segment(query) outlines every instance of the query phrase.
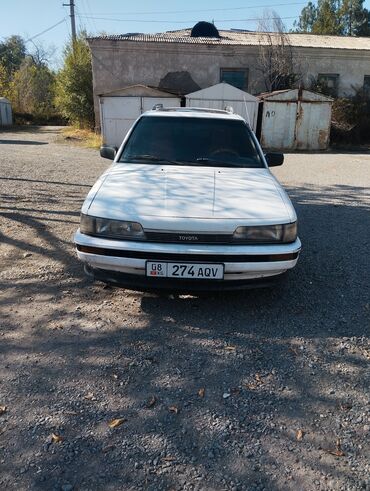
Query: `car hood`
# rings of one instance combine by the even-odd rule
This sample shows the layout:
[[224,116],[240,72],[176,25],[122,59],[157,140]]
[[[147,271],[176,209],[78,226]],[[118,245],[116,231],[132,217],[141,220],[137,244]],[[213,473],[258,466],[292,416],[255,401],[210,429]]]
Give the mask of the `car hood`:
[[268,169],[262,168],[256,169],[159,165],[125,164],[114,164],[104,177],[88,208],[88,215],[117,219],[141,221],[146,217],[155,217],[159,219],[167,217],[178,218],[211,219],[242,219],[254,222],[268,223],[289,222],[295,217],[288,197]]

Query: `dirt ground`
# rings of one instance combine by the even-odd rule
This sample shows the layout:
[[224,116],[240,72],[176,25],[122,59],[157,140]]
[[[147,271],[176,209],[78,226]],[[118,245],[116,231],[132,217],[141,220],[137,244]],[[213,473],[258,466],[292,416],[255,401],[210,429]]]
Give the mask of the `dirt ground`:
[[[56,142],[57,127],[0,132],[0,488],[4,490],[105,490],[246,490],[370,490],[369,442],[370,438],[369,322],[370,314],[369,276],[370,268],[370,154],[288,154],[284,166],[273,170],[293,199],[299,218],[299,234],[304,247],[297,267],[278,288],[202,297],[166,297],[108,288],[86,279],[74,251],[72,238],[79,221],[79,208],[91,185],[109,163],[95,151]],[[117,419],[113,428],[107,423]]]

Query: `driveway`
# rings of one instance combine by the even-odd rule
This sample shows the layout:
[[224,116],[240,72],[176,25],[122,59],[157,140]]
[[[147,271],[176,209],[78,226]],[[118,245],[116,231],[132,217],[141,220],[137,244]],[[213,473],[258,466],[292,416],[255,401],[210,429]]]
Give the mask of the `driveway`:
[[109,288],[86,279],[73,249],[72,236],[79,223],[79,208],[91,185],[109,163],[95,151],[56,142],[57,127],[0,132],[0,487],[5,490],[247,490],[370,490],[369,442],[370,438],[369,322],[370,312],[369,266],[370,234],[370,154],[288,154],[284,166],[273,171],[288,191],[296,207],[303,250],[298,265],[279,288],[201,297],[165,297]]

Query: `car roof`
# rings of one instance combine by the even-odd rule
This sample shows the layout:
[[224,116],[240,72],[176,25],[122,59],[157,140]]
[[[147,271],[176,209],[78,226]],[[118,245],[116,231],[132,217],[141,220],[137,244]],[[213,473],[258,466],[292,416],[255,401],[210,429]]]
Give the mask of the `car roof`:
[[225,111],[216,109],[175,107],[171,107],[169,108],[156,108],[145,112],[141,116],[160,117],[192,117],[196,118],[219,119],[234,120],[245,121],[241,116],[225,110]]

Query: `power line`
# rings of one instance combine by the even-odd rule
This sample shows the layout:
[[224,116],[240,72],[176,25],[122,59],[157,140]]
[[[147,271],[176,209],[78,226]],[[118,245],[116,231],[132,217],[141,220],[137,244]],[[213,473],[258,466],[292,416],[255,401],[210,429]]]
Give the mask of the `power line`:
[[[91,30],[92,21],[89,19],[87,19],[87,23],[85,24],[82,20],[82,16],[86,15],[86,12],[85,12],[76,6],[75,9],[77,17],[79,20],[79,24],[81,29],[87,31],[87,26],[91,26],[90,27]],[[85,5],[83,0],[80,1],[82,7],[85,11]]]
[[[81,14],[79,10],[76,6],[75,11],[76,17],[77,17],[80,29],[80,30],[85,31],[87,30],[86,26],[87,26],[82,19],[83,16],[82,13]],[[88,23],[90,23],[90,21],[88,18]]]
[[[103,20],[113,22],[111,21],[118,22],[132,22],[155,23],[183,24],[189,24],[198,22],[198,20],[175,21],[173,20],[154,20],[132,19],[124,19],[110,18],[90,16],[81,16],[81,17],[93,19],[98,20]],[[213,19],[213,22],[217,23],[226,22],[251,22],[265,20],[264,18],[260,17],[259,18],[233,19]],[[272,17],[268,19],[275,20],[279,20],[296,19],[298,16],[290,16],[286,17]]]
[[[90,5],[89,0],[86,0],[87,9],[87,13],[90,15],[93,15]],[[94,20],[92,22],[93,28],[96,32],[98,30]]]
[[74,44],[76,40],[76,33],[75,18],[75,14],[74,10],[75,6],[74,4],[74,0],[70,0],[70,3],[66,4],[61,4],[64,6],[68,6],[70,9],[70,11],[71,26],[72,40]]
[[111,13],[101,12],[97,13],[89,12],[93,15],[154,15],[169,14],[188,13],[207,12],[226,11],[230,11],[243,10],[257,8],[270,8],[284,6],[304,5],[308,2],[288,2],[290,3],[269,4],[255,5],[242,7],[224,8],[202,9],[183,10],[165,11],[159,11],[161,10],[153,11],[147,11],[125,12],[115,12]]
[[38,37],[47,32],[48,32],[64,22],[65,22],[66,18],[64,17],[62,20],[48,28],[41,32],[24,41],[26,43],[30,42],[34,39]]
[[[90,16],[92,15],[91,10],[87,1],[85,4],[85,0],[81,0],[81,3],[82,9],[76,9],[78,13],[79,17],[86,15]],[[98,31],[94,20],[88,19],[88,24],[90,32]]]

